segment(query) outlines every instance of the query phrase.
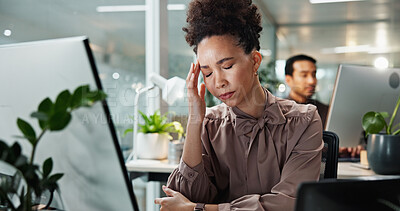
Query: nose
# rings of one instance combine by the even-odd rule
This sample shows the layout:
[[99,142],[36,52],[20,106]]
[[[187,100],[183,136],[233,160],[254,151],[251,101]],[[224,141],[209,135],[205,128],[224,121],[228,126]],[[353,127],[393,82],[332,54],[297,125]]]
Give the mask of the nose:
[[223,71],[215,71],[215,80],[216,88],[224,88],[226,87],[228,82],[227,81],[225,78]]
[[310,76],[307,78],[307,82],[312,85],[316,85],[317,81],[316,77],[314,76]]

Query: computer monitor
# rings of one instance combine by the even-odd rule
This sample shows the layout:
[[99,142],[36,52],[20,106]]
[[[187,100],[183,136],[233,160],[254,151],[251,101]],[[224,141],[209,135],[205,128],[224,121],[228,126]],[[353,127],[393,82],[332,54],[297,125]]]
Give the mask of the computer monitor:
[[[391,116],[397,100],[400,94],[400,69],[393,68],[381,69],[367,66],[349,65],[340,65],[338,69],[335,85],[329,109],[327,120],[326,130],[335,132],[339,137],[339,145],[342,147],[352,147],[357,145],[363,136],[362,122],[362,118],[365,113],[371,111],[378,111],[376,112],[387,111]],[[397,118],[394,122],[398,122]]]
[[[53,160],[53,173],[65,173],[59,182],[62,201],[65,210],[137,210],[137,205],[131,182],[128,177],[114,127],[107,104],[103,103],[96,103],[92,108],[81,108],[73,112],[72,120],[66,129],[58,132],[47,132],[38,144],[34,163],[41,164],[50,156]],[[66,89],[72,91],[80,85],[89,84],[92,89],[103,89],[101,84],[87,37],[70,38],[5,45],[0,46],[0,134],[0,139],[12,144],[15,140],[14,135],[21,135],[16,124],[17,116],[31,123],[37,132],[40,131],[36,119],[31,118],[30,115],[44,98],[49,97],[54,101],[58,93]],[[22,146],[23,154],[30,155],[31,147],[27,140],[17,140]]]
[[400,206],[400,177],[388,177],[384,178],[379,178],[364,180],[325,180],[317,182],[306,182],[299,185],[297,195],[295,211],[373,211],[377,210],[382,211],[389,211],[398,210]]

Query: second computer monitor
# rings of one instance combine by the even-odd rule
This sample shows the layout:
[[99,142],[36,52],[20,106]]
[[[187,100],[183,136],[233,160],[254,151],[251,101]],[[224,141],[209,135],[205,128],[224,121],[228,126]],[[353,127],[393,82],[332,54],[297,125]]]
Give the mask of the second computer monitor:
[[[387,111],[391,116],[397,100],[400,94],[400,69],[391,68],[381,69],[366,66],[350,65],[340,65],[338,71],[335,86],[330,105],[327,121],[326,130],[335,132],[339,137],[341,147],[349,147],[356,146],[362,136],[362,118],[365,113],[369,111],[378,111],[376,112]],[[399,121],[397,119],[395,123]]]

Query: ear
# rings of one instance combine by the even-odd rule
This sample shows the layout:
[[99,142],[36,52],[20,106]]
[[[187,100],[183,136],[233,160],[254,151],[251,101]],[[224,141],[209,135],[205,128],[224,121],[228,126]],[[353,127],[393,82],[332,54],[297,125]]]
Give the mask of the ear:
[[262,61],[262,57],[259,51],[254,50],[252,53],[252,61],[254,65],[254,67],[253,71],[256,72],[257,72],[258,69]]
[[285,75],[285,81],[287,85],[291,88],[292,86],[293,79],[291,75]]

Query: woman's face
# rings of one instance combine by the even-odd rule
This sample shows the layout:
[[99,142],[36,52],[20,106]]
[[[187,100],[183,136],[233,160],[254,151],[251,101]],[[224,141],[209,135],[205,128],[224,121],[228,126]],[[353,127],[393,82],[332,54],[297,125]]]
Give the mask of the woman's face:
[[257,51],[253,51],[249,54],[245,54],[244,50],[239,46],[237,45],[237,41],[231,35],[223,35],[221,36],[213,36],[205,38],[198,44],[197,54],[206,87],[213,95],[229,106],[234,107],[246,106],[252,103],[254,92],[257,90],[255,88],[259,85],[258,78],[255,73],[256,73],[261,61],[261,54]]

